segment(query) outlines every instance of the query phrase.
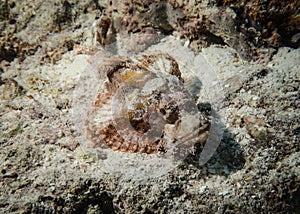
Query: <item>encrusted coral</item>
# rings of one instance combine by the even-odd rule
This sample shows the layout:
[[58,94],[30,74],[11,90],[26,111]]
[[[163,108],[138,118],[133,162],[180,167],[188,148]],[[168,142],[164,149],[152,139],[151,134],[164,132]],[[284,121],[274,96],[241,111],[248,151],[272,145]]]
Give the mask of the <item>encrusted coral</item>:
[[113,19],[117,30],[129,33],[141,32],[146,28],[151,28],[156,31],[165,34],[171,34],[174,32],[181,37],[190,41],[190,48],[198,51],[202,48],[214,44],[228,45],[236,50],[242,58],[249,60],[259,58],[265,55],[258,49],[268,47],[277,48],[281,46],[288,46],[296,48],[300,46],[300,30],[299,1],[295,0],[286,0],[282,1],[274,0],[263,1],[253,0],[249,1],[241,0],[196,1],[180,1],[176,0],[158,1],[132,0],[121,1],[111,0],[108,6],[107,15]]
[[100,86],[91,108],[87,114],[87,119],[85,122],[87,136],[93,143],[94,148],[109,148],[115,150],[126,152],[155,153],[163,154],[167,153],[172,154],[185,155],[192,150],[195,143],[203,143],[207,137],[207,132],[209,125],[208,119],[199,112],[195,104],[194,99],[184,87],[179,66],[175,59],[169,55],[164,53],[151,53],[133,57],[111,57],[99,65],[98,69]]
[[272,46],[270,47],[288,46],[296,48],[300,46],[300,15],[299,17],[300,3],[298,0],[285,0],[281,1],[277,0],[260,1],[256,0],[247,1],[243,0],[224,0],[219,2],[219,4],[230,5],[231,8],[234,8],[239,20],[237,23],[238,29],[240,31],[246,36],[248,40],[252,42],[257,46]]

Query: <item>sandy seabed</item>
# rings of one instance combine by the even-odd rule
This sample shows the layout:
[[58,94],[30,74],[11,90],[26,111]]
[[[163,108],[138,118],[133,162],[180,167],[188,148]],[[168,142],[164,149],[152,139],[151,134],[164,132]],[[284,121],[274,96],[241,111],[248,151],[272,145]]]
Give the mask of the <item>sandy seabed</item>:
[[[246,60],[240,56],[240,52],[227,45],[216,44],[201,49],[200,53],[193,52],[190,41],[178,39],[180,32],[176,32],[154,45],[175,54],[179,60],[187,62],[189,58],[188,52],[175,53],[179,48],[187,49],[196,56],[200,54],[213,71],[214,77],[221,84],[219,88],[210,90],[205,74],[200,79],[203,83],[202,91],[207,99],[203,103],[212,103],[218,97],[218,114],[222,117],[225,127],[219,147],[210,160],[204,166],[199,166],[197,156],[191,156],[167,173],[157,173],[161,176],[134,175],[140,179],[133,179],[116,172],[104,170],[99,157],[84,150],[79,139],[81,134],[78,130],[78,124],[74,124],[74,91],[82,74],[90,64],[90,60],[96,51],[102,48],[95,41],[95,21],[101,16],[101,8],[106,6],[100,2],[97,7],[90,7],[88,2],[71,5],[73,9],[70,18],[64,13],[67,6],[58,1],[54,3],[38,1],[31,3],[24,1],[23,4],[11,3],[10,13],[21,15],[13,21],[1,19],[1,27],[9,37],[1,36],[1,44],[5,46],[1,53],[0,108],[0,190],[0,213],[246,213],[297,213],[300,209],[300,155],[299,145],[300,103],[299,99],[300,63],[300,50],[281,46],[269,60]],[[72,21],[74,13],[79,17]],[[154,174],[160,169],[152,168]]]

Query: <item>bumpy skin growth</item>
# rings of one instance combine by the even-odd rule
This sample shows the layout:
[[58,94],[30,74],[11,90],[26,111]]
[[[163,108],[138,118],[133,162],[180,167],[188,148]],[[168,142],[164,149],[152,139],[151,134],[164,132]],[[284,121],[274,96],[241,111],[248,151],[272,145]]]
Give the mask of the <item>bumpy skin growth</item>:
[[113,57],[108,60],[99,67],[100,76],[103,76],[103,82],[98,91],[92,107],[87,116],[86,124],[87,138],[91,140],[95,148],[109,148],[124,152],[137,152],[150,154],[155,153],[163,154],[168,153],[173,154],[177,153],[181,156],[192,150],[195,144],[204,142],[207,137],[207,131],[209,127],[209,122],[198,110],[193,99],[189,93],[183,86],[183,79],[176,60],[167,54],[161,53],[156,53],[129,58],[125,57]]

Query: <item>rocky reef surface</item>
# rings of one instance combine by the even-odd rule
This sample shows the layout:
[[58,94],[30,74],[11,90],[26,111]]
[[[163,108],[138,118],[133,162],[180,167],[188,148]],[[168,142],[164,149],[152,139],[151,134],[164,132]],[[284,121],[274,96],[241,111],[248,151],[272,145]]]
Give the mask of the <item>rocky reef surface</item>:
[[[0,1],[0,145],[0,213],[7,213],[287,213],[297,213],[300,209],[300,148],[299,144],[300,104],[299,84],[300,80],[299,19],[299,1],[188,1],[172,0],[163,2],[142,0],[118,1],[77,0],[31,1]],[[154,178],[141,175],[140,179],[131,179],[115,173],[104,172],[97,156],[86,153],[78,140],[80,134],[74,122],[74,91],[95,53],[103,49],[115,51],[128,42],[125,38],[127,34],[140,35],[134,42],[141,41],[145,48],[155,46],[173,52],[183,47],[202,56],[211,67],[221,85],[220,91],[207,91],[208,97],[222,94],[219,113],[223,118],[225,129],[218,149],[205,165],[200,166],[197,161],[197,153],[188,157],[170,172]],[[199,106],[204,112],[208,105],[203,103]],[[187,59],[189,55],[178,55],[179,59]],[[174,42],[166,48],[166,41]],[[139,51],[140,46],[132,48]]]

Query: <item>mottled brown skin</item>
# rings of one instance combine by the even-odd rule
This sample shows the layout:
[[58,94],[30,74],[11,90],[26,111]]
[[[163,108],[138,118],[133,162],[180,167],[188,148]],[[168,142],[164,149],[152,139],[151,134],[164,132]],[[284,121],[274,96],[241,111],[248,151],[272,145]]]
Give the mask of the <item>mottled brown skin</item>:
[[[93,110],[88,113],[90,119],[86,120],[86,126],[87,138],[92,141],[95,148],[109,148],[116,151],[136,153],[136,152],[149,154],[166,152],[165,145],[165,141],[162,136],[150,139],[142,134],[147,132],[152,128],[149,124],[149,119],[150,115],[147,110],[152,112],[154,111],[162,113],[165,117],[166,122],[169,124],[180,124],[181,121],[178,108],[172,104],[172,101],[163,106],[159,105],[159,101],[152,100],[152,103],[148,103],[150,100],[143,100],[143,103],[136,107],[134,111],[130,111],[122,117],[108,120],[103,122],[99,127],[92,121],[99,109],[109,106],[112,98],[117,92],[122,83],[141,82],[143,84],[154,76],[149,71],[149,67],[160,57],[162,57],[172,64],[168,73],[177,77],[180,83],[184,83],[177,62],[170,55],[158,53],[155,55],[144,55],[138,59],[139,63],[137,64],[125,57],[115,57],[104,64],[102,71],[105,71],[105,80],[93,103]],[[204,142],[208,136],[202,133],[208,130],[208,125],[204,127],[201,127],[193,133],[187,135],[185,141],[195,140],[196,137],[199,138],[199,142]],[[128,119],[131,125],[135,129],[135,133],[126,128],[126,122]],[[128,136],[132,135],[133,140],[129,141],[124,140],[123,135]],[[116,129],[115,124],[116,123],[125,128],[121,131]],[[137,72],[137,70],[142,70],[142,73]],[[172,143],[176,143],[176,139],[174,139]],[[159,92],[157,95],[157,99],[159,99]]]

